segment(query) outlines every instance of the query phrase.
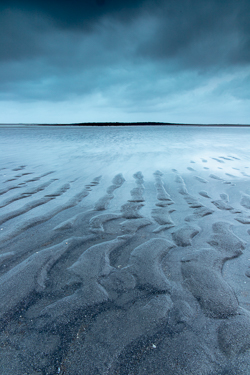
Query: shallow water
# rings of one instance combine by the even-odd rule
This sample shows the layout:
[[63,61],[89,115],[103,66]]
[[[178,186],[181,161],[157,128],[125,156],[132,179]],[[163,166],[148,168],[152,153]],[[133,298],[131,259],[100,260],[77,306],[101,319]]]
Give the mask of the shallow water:
[[250,231],[250,150],[250,128],[157,126],[153,127],[64,127],[15,126],[0,126],[0,311],[1,333],[0,373],[7,374],[146,374],[250,374],[250,368],[250,251],[248,243]]
[[233,153],[249,160],[250,128],[225,128],[165,126],[145,127],[141,126],[135,127],[73,127],[69,126],[61,127],[54,126],[32,127],[0,126],[0,135],[1,159],[4,163],[29,163],[35,166],[39,163],[48,166],[62,169],[66,166],[76,168],[77,161],[90,171],[91,167],[86,165],[89,160],[96,163],[103,168],[107,168],[112,159],[112,164],[122,167],[122,162],[127,164],[135,159],[140,168],[147,167],[156,162],[160,162],[167,168],[172,168],[173,160],[176,167],[183,168],[183,157],[192,159],[209,158],[215,153],[228,154],[231,149]]

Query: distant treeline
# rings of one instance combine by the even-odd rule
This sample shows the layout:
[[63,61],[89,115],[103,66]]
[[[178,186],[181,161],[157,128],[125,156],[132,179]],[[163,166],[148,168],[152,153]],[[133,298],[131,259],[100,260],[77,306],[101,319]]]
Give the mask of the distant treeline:
[[[144,125],[148,126],[157,125],[157,126],[162,125],[179,125],[175,123],[171,123],[153,122],[86,122],[85,123],[81,123],[61,124],[52,124],[50,125],[67,126],[131,126],[129,125],[134,126],[138,125],[139,126]],[[42,125],[49,125],[47,124],[39,124]]]

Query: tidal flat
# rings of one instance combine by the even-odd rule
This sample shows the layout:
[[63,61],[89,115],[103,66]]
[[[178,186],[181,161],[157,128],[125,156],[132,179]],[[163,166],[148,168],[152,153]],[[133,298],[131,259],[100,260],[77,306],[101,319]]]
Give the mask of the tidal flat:
[[134,126],[81,127],[69,126],[2,126],[0,131],[0,373],[6,375],[199,375],[250,375],[250,127]]

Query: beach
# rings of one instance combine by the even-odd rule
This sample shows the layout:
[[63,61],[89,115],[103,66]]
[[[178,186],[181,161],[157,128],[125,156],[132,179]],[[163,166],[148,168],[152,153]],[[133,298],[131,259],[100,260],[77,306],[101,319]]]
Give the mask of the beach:
[[6,375],[52,375],[56,374],[75,375],[197,375],[250,374],[250,368],[250,149],[250,127],[134,126],[8,126],[0,125],[0,283],[0,373]]

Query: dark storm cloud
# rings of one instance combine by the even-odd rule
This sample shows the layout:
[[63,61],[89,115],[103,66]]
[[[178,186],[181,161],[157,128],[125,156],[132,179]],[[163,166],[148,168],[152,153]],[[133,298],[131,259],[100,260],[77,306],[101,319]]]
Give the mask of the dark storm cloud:
[[15,57],[36,54],[43,49],[43,41],[41,35],[46,32],[42,20],[47,21],[48,25],[59,28],[63,31],[77,30],[81,34],[93,33],[101,19],[108,18],[113,22],[126,23],[128,30],[138,17],[150,14],[155,20],[155,25],[144,25],[145,30],[140,30],[140,34],[145,34],[145,39],[135,34],[132,43],[137,44],[138,54],[146,58],[152,58],[156,60],[175,58],[181,58],[183,64],[203,67],[209,65],[213,65],[217,62],[225,62],[229,64],[248,63],[250,59],[250,24],[249,20],[250,4],[249,0],[215,0],[211,1],[205,0],[164,0],[147,1],[143,0],[89,0],[79,1],[75,0],[67,1],[51,0],[47,1],[15,0],[1,0],[1,7],[1,58]]
[[[211,77],[230,71],[238,66],[247,66],[250,61],[250,24],[249,20],[250,4],[249,0],[212,0],[164,0],[123,0],[119,1],[111,0],[60,1],[2,0],[0,7],[0,99],[36,100],[40,99],[61,100],[74,96],[86,95],[96,92],[117,92],[124,104],[155,101],[163,95],[172,95],[190,90],[205,84]],[[237,86],[233,84],[232,94]]]
[[182,66],[187,66],[196,68],[205,69],[210,66],[225,67],[229,65],[250,63],[250,25],[249,21],[250,7],[250,2],[242,0],[238,1],[184,1],[179,2],[163,2],[161,7],[155,13],[158,21],[155,28],[145,43],[139,46],[139,50],[142,55],[147,56],[156,60],[173,59]]
[[[4,10],[9,9],[16,9],[37,13],[42,13],[58,25],[62,27],[75,28],[88,26],[99,18],[105,15],[121,15],[125,18],[129,18],[133,16],[133,13],[143,6],[148,1],[144,0],[82,0],[83,1],[75,0],[39,0],[2,0],[1,2],[0,9]],[[156,4],[159,0],[155,0]]]

